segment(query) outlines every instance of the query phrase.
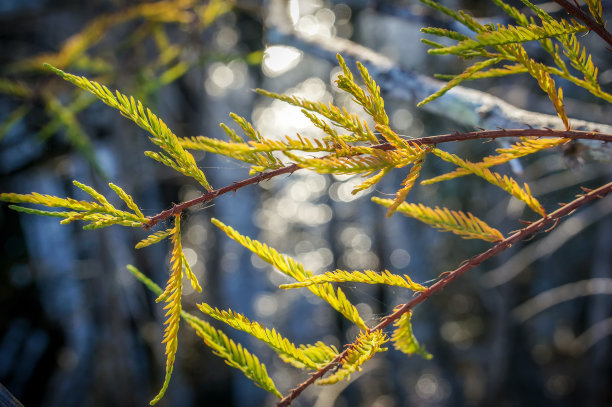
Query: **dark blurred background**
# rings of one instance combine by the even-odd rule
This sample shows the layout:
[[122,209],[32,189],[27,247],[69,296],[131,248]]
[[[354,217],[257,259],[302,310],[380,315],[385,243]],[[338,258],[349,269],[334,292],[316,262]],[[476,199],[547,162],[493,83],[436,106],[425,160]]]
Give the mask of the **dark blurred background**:
[[[360,109],[332,86],[338,66],[293,46],[267,43],[275,14],[305,37],[317,35],[332,42],[345,37],[388,56],[402,68],[427,74],[460,72],[465,63],[454,58],[429,56],[419,40],[421,26],[449,24],[442,16],[412,1],[226,1],[168,0],[161,2],[25,0],[2,0],[0,12],[0,191],[86,197],[70,183],[74,178],[111,197],[108,181],[124,187],[148,216],[202,193],[196,183],[142,156],[151,145],[142,130],[110,108],[41,68],[44,61],[138,97],[162,118],[177,135],[226,137],[217,123],[229,123],[229,111],[247,117],[267,137],[319,135],[296,108],[257,96],[251,89],[262,88],[342,105],[357,113]],[[612,299],[612,200],[607,198],[584,208],[551,232],[519,244],[466,275],[416,309],[412,320],[417,337],[435,357],[429,361],[392,351],[378,355],[348,382],[330,387],[308,389],[293,405],[314,406],[598,406],[612,405]],[[0,381],[26,406],[146,406],[162,384],[165,363],[161,306],[154,303],[154,296],[125,270],[126,263],[135,265],[162,286],[168,277],[168,249],[165,243],[137,251],[133,248],[146,232],[118,227],[86,232],[78,224],[60,225],[57,219],[19,214],[0,204]],[[202,300],[221,308],[231,308],[280,331],[298,344],[322,340],[340,347],[354,339],[356,331],[318,299],[302,291],[276,289],[286,279],[209,224],[213,217],[298,259],[316,273],[336,269],[388,269],[425,283],[489,246],[438,232],[398,214],[389,219],[368,197],[393,194],[406,174],[398,169],[374,189],[353,196],[349,192],[361,179],[300,172],[239,190],[187,214],[183,225],[185,254],[203,285],[203,294],[188,292],[184,300],[187,310]],[[174,375],[162,406],[271,406],[275,399],[229,368],[206,348],[186,325],[181,325]],[[582,185],[592,188],[609,181],[610,167],[581,155],[578,151],[542,153],[516,164],[513,176],[530,183],[533,192],[549,210],[572,199]],[[413,190],[408,200],[472,212],[505,233],[521,227],[516,218],[531,219],[520,204],[473,176]],[[394,129],[410,137],[473,129],[436,114],[415,110],[415,103],[387,98],[385,103]],[[469,83],[527,110],[552,113],[552,106],[529,77],[511,78]],[[345,290],[371,326],[411,295],[396,288],[346,284]],[[228,328],[223,329],[263,360],[283,394],[307,376],[283,364],[266,347]],[[612,109],[581,90],[562,82],[569,116],[611,125]],[[214,188],[248,177],[248,168],[238,161],[194,152]],[[583,40],[591,47],[604,89],[612,89],[611,53],[591,34]],[[466,9],[481,19],[511,23],[490,1],[444,1],[449,7]],[[444,146],[473,161],[491,153],[498,144],[478,142]],[[424,177],[440,174],[451,167],[433,159],[426,162]],[[527,302],[545,291],[549,296]]]

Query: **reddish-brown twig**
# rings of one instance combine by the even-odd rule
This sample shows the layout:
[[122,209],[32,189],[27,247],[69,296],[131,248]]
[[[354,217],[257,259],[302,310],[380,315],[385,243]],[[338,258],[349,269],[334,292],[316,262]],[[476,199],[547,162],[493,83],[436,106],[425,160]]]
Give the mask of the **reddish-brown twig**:
[[606,30],[605,26],[601,25],[590,16],[583,11],[578,7],[572,4],[566,0],[553,0],[558,4],[564,8],[569,14],[580,20],[605,41],[612,47],[612,34]]
[[[612,181],[581,196],[551,213],[547,216],[514,233],[510,236],[496,244],[486,251],[470,259],[453,271],[445,273],[443,277],[424,291],[420,292],[410,301],[400,306],[395,308],[395,312],[386,317],[377,325],[368,331],[373,331],[383,329],[435,293],[441,290],[454,280],[486,260],[498,254],[516,243],[537,232],[552,222],[556,222],[561,218],[570,214],[578,208],[591,201],[604,196],[612,191]],[[324,375],[346,356],[349,350],[353,348],[355,343],[349,345],[332,361],[324,367],[311,375],[308,379],[295,388],[276,405],[280,406],[289,406],[296,397],[309,386]]]
[[[410,142],[421,145],[432,145],[447,142],[481,139],[489,139],[509,137],[557,137],[573,139],[582,139],[599,140],[605,142],[612,142],[612,135],[595,132],[542,129],[511,129],[507,130],[489,130],[449,134],[409,139]],[[196,205],[208,202],[223,194],[236,191],[243,187],[276,177],[283,174],[289,174],[301,169],[296,163],[287,166],[251,177],[224,187],[210,191],[194,199],[178,204],[150,218],[144,226],[145,229],[149,229],[161,221],[173,215]],[[383,150],[391,150],[396,148],[387,142],[372,147]]]

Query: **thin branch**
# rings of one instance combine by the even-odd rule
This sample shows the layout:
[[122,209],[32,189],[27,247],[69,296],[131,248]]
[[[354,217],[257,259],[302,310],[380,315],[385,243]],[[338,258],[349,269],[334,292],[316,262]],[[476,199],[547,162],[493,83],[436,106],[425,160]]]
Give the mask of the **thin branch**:
[[569,14],[580,20],[605,41],[612,47],[612,34],[606,30],[605,26],[600,24],[579,8],[569,2],[565,0],[553,0],[558,4],[564,8]]
[[149,229],[161,221],[167,218],[183,211],[191,207],[208,202],[219,196],[229,192],[234,192],[243,187],[261,182],[283,174],[290,174],[301,168],[297,164],[293,164],[268,172],[259,174],[219,189],[212,190],[198,197],[180,204],[176,204],[171,208],[160,213],[150,218],[148,222],[144,225],[144,229]]
[[[487,130],[423,137],[408,140],[419,145],[432,145],[447,142],[481,139],[491,139],[509,137],[553,137],[596,140],[604,142],[612,142],[612,135],[595,132],[555,130],[549,129],[510,129],[506,130]],[[161,221],[173,215],[183,211],[191,207],[211,201],[217,197],[229,192],[234,192],[243,187],[276,177],[283,174],[290,174],[302,168],[296,164],[292,164],[287,166],[251,177],[219,189],[211,191],[191,200],[178,204],[150,218],[143,228],[149,229]],[[395,148],[387,142],[371,147],[383,150],[390,150]]]
[[[426,290],[419,293],[415,298],[399,307],[396,307],[396,311],[382,320],[378,325],[370,329],[370,331],[383,329],[432,295],[443,289],[454,280],[481,263],[507,249],[517,242],[541,230],[549,224],[571,213],[583,205],[591,201],[604,196],[612,191],[612,182],[581,195],[576,199],[537,221],[511,235],[486,251],[472,258],[456,269],[450,272],[444,273],[442,278]],[[330,370],[335,367],[355,344],[347,345],[343,352],[327,365],[318,371],[312,374],[310,378],[296,387],[276,405],[281,406],[287,406],[303,391]]]

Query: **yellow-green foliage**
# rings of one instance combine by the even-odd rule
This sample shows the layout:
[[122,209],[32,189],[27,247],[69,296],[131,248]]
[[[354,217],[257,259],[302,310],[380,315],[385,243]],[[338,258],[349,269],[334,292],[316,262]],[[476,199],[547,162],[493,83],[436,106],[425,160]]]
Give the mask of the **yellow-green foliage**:
[[399,275],[390,273],[387,269],[379,273],[372,270],[356,271],[351,272],[342,270],[336,270],[321,275],[317,275],[300,282],[280,285],[280,288],[285,289],[304,287],[310,286],[315,284],[319,284],[335,282],[358,282],[370,284],[382,284],[407,288],[417,292],[426,290],[426,287],[411,280],[409,276],[405,275],[403,277]]
[[[260,387],[280,398],[281,395],[276,388],[271,378],[268,376],[265,365],[260,362],[256,356],[251,354],[239,344],[228,338],[226,334],[222,331],[213,327],[207,322],[193,315],[181,310],[180,315],[189,325],[204,341],[206,345],[212,349],[214,353],[224,359],[228,365],[238,369],[244,373],[246,377],[252,380]],[[134,266],[128,265],[128,270],[155,294],[162,295],[162,289],[156,284],[148,278]]]
[[329,376],[317,381],[318,385],[326,385],[333,384],[345,379],[348,380],[353,372],[361,370],[361,366],[370,359],[378,352],[382,352],[388,349],[381,346],[388,341],[388,337],[380,330],[376,330],[368,333],[364,332],[360,332],[352,348],[350,348],[344,358],[339,361],[340,367]]
[[[454,54],[466,59],[482,56],[485,60],[474,63],[461,74],[454,76],[444,76],[449,82],[442,88],[422,101],[419,105],[432,101],[463,81],[487,77],[495,77],[526,72],[536,79],[541,89],[547,93],[566,129],[571,128],[563,104],[563,94],[561,88],[557,88],[551,75],[556,75],[586,89],[596,96],[611,103],[612,95],[602,90],[597,80],[597,71],[592,62],[591,57],[579,44],[576,33],[585,32],[589,28],[574,20],[555,19],[543,10],[526,0],[521,0],[540,18],[539,23],[501,0],[493,1],[516,21],[517,25],[481,24],[463,12],[451,10],[432,0],[420,0],[424,3],[448,15],[474,32],[474,36],[470,37],[450,30],[437,28],[425,28],[421,31],[427,34],[445,37],[458,42],[454,45],[446,46],[427,39],[423,41],[433,48],[428,51],[433,54]],[[529,41],[537,42],[552,58],[554,65],[547,65],[536,61],[529,56],[522,43]],[[582,79],[574,75],[567,67],[566,60],[582,75]],[[599,9],[593,0],[591,12],[597,15]],[[505,61],[512,63],[501,68],[492,66]]]
[[[461,211],[455,211],[440,207],[433,208],[427,207],[421,204],[413,204],[405,202],[397,207],[397,211],[425,223],[444,231],[448,231],[458,235],[466,239],[479,239],[492,242],[502,240],[504,236],[496,229],[491,227],[481,220],[470,213],[465,213]],[[383,206],[388,207],[392,206],[394,201],[387,199],[383,199],[373,196],[372,201]]]
[[261,363],[257,357],[244,348],[241,344],[237,344],[220,330],[216,329],[206,322],[196,318],[191,315],[183,315],[186,322],[195,330],[196,334],[202,338],[207,346],[211,348],[215,354],[223,358],[228,365],[241,371],[258,386],[274,395],[280,399],[282,396],[269,376],[265,365]]
[[391,339],[394,345],[395,349],[400,351],[408,355],[418,354],[427,359],[431,359],[433,356],[425,350],[425,348],[420,345],[413,333],[411,321],[412,311],[410,311],[401,315],[401,317],[393,324],[396,328]]
[[524,202],[533,210],[542,216],[546,216],[546,212],[536,198],[532,196],[528,185],[524,182],[524,189],[520,187],[516,181],[506,175],[501,176],[500,174],[492,172],[484,166],[466,161],[465,161],[453,154],[435,148],[433,153],[446,161],[450,162],[470,172],[483,178],[490,183],[499,187],[520,200]]
[[[221,229],[231,238],[256,254],[263,260],[274,266],[276,269],[298,281],[303,281],[313,276],[310,270],[305,269],[303,265],[290,257],[282,255],[275,250],[266,245],[242,235],[232,228],[213,218],[211,220],[213,224]],[[357,310],[349,301],[343,292],[339,287],[336,292],[331,284],[325,283],[326,284],[307,286],[311,292],[327,302],[335,309],[343,315],[349,320],[357,325],[360,329],[367,330],[367,326],[360,316]]]
[[171,228],[164,231],[159,231],[152,234],[148,236],[144,239],[139,242],[135,247],[137,249],[143,248],[160,242],[170,235],[175,229]]
[[[269,329],[265,328],[259,323],[255,321],[251,321],[242,314],[237,313],[231,310],[223,311],[213,308],[205,303],[197,305],[199,309],[206,314],[216,319],[225,323],[234,328],[245,332],[260,340],[265,343],[276,352],[283,361],[301,369],[308,368],[308,369],[317,370],[336,356],[337,352],[334,348],[329,347],[321,343],[315,346],[306,347],[311,352],[304,352],[303,348],[298,347],[280,334],[274,329]],[[309,353],[315,354],[314,361],[309,357]]]
[[64,208],[70,211],[48,211],[14,205],[8,206],[12,209],[25,213],[64,218],[60,223],[67,224],[78,220],[89,222],[83,229],[94,229],[106,227],[112,225],[120,225],[134,227],[141,227],[148,221],[135,204],[130,196],[119,187],[111,183],[109,185],[134,213],[117,209],[102,195],[88,186],[73,180],[73,184],[93,197],[96,201],[81,201],[70,198],[61,198],[53,196],[40,194],[35,192],[28,194],[4,193],[0,194],[0,200],[12,203],[26,203],[42,205],[51,208]]
[[171,274],[165,289],[157,298],[157,302],[165,301],[167,303],[163,310],[167,310],[166,315],[164,337],[162,343],[166,343],[166,373],[164,382],[162,388],[158,394],[150,403],[155,404],[162,398],[166,391],[172,374],[175,357],[178,345],[178,334],[179,324],[182,307],[181,303],[182,291],[183,261],[180,231],[180,215],[176,215],[174,227],[171,232],[173,245],[171,261]]
[[397,207],[405,201],[407,195],[410,191],[414,185],[419,175],[423,165],[425,157],[425,151],[420,158],[414,162],[406,178],[402,182],[403,188],[398,190],[392,204],[388,207],[388,211],[386,215],[389,218],[397,209]]
[[[525,156],[546,149],[552,148],[568,142],[568,139],[556,138],[522,138],[520,142],[514,144],[507,148],[499,148],[495,150],[499,155],[488,156],[479,162],[473,164],[483,168],[488,168],[505,163],[513,159]],[[422,181],[421,184],[426,185],[470,174],[473,172],[461,167],[452,172]]]
[[132,120],[139,126],[150,133],[150,140],[161,148],[165,152],[145,152],[146,155],[168,166],[185,175],[195,179],[208,190],[212,189],[202,171],[198,168],[192,155],[181,146],[177,137],[166,125],[166,124],[147,108],[145,109],[141,102],[126,96],[117,91],[113,94],[107,87],[83,77],[76,76],[62,71],[49,65],[45,65],[51,70],[66,80],[98,97],[104,103],[118,110],[126,117]]

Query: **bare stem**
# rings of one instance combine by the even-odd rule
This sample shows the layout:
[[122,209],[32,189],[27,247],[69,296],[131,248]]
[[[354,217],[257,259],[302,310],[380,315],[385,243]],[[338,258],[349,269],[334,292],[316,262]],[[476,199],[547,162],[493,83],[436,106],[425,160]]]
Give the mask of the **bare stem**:
[[569,14],[580,20],[592,30],[596,33],[605,41],[612,47],[612,34],[606,30],[605,26],[601,25],[590,16],[575,5],[570,3],[566,0],[553,0],[558,4],[564,8]]
[[[396,311],[386,317],[376,326],[368,330],[371,331],[384,329],[407,312],[411,310],[417,305],[423,302],[432,295],[446,287],[449,283],[486,260],[496,255],[510,247],[515,243],[539,231],[552,222],[557,222],[561,218],[570,214],[578,208],[594,199],[601,198],[612,191],[612,182],[593,190],[584,189],[586,193],[576,199],[537,221],[522,229],[496,244],[486,251],[470,259],[453,271],[443,273],[443,277],[424,291],[419,293],[410,301],[400,306],[396,307]],[[289,406],[294,399],[304,390],[337,365],[355,345],[355,344],[346,345],[345,350],[324,367],[311,375],[309,379],[300,384],[276,405],[280,406]]]
[[[573,139],[582,139],[599,140],[603,142],[612,142],[612,135],[595,132],[542,129],[513,129],[505,130],[485,130],[470,132],[457,133],[409,139],[413,143],[421,145],[430,145],[447,142],[480,139],[491,139],[507,137],[557,137]],[[276,177],[283,174],[290,174],[302,168],[296,164],[292,164],[287,166],[251,177],[224,187],[210,191],[194,199],[180,203],[150,218],[144,226],[145,229],[149,229],[158,223],[173,215],[181,212],[191,207],[211,201],[217,197],[229,192],[234,192],[243,187]],[[391,150],[395,148],[390,143],[383,143],[371,147],[383,150]]]

